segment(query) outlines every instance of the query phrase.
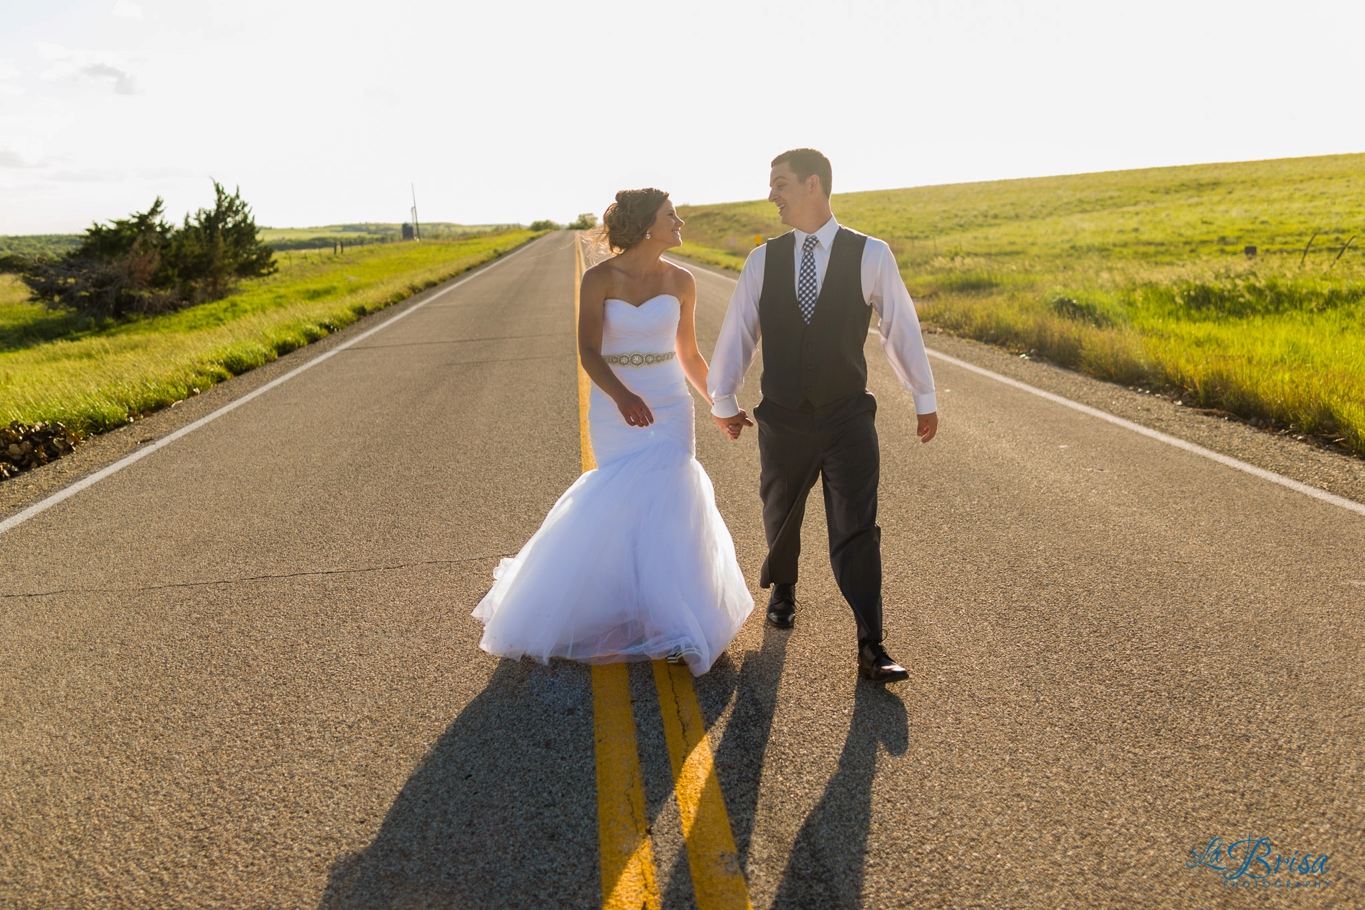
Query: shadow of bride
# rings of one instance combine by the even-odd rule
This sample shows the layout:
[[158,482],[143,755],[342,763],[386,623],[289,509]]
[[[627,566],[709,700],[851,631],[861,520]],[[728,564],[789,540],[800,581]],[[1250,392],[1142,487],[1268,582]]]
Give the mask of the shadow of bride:
[[807,817],[798,834],[773,906],[777,908],[861,908],[866,848],[871,822],[872,792],[879,744],[893,755],[903,754],[908,747],[908,727],[905,705],[898,696],[883,687],[859,681],[850,728],[836,770],[818,804]]
[[369,846],[334,863],[320,907],[329,910],[352,910],[423,906],[462,907],[594,907],[600,904],[597,844],[592,698],[589,668],[557,660],[548,667],[503,659],[484,690],[468,704],[413,771]]

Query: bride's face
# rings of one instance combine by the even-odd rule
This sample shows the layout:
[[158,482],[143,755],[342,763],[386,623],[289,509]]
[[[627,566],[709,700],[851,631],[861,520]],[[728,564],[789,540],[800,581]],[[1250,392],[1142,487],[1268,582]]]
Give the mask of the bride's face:
[[668,248],[679,246],[682,242],[681,228],[686,224],[677,214],[671,201],[665,200],[656,214],[656,218],[649,229],[652,239],[668,241]]

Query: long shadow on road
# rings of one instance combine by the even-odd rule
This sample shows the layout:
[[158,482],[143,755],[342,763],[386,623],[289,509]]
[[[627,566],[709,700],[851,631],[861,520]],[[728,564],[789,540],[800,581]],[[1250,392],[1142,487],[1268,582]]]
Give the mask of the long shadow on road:
[[718,665],[710,673],[697,680],[698,696],[709,728],[733,690],[735,704],[723,736],[715,750],[715,760],[742,869],[747,870],[752,832],[767,748],[769,743],[790,633],[777,630],[765,623],[761,650],[746,652],[737,675],[732,664]]
[[[752,832],[767,747],[773,722],[789,634],[766,626],[760,649],[746,651],[736,662],[729,652],[722,653],[707,673],[694,679],[694,687],[706,727],[714,738],[717,722],[734,701],[721,738],[714,746],[715,763],[742,869],[747,869]],[[645,713],[637,714],[647,803],[651,816],[657,821],[673,794],[673,782],[651,674],[648,680],[635,679],[637,713],[644,704]],[[696,906],[686,850],[678,849],[663,876],[663,908]],[[662,872],[669,861],[665,857],[672,849],[665,849],[659,857]]]
[[850,728],[837,767],[818,804],[807,817],[798,834],[773,906],[777,908],[855,908],[863,906],[862,894],[867,843],[871,824],[872,794],[879,744],[893,755],[903,754],[908,747],[908,728],[905,705],[900,698],[885,688],[860,681],[857,686]]
[[549,667],[505,660],[498,665],[487,687],[464,709],[414,770],[369,847],[336,861],[320,906],[326,910],[375,910],[400,907],[594,907],[600,903],[597,844],[591,684],[588,667],[556,661]]

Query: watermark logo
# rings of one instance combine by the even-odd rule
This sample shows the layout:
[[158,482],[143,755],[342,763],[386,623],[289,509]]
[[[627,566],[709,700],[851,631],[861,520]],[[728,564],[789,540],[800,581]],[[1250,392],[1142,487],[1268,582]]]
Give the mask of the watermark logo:
[[1319,888],[1329,886],[1329,855],[1296,850],[1291,854],[1276,849],[1269,837],[1248,837],[1228,843],[1221,837],[1214,837],[1205,844],[1193,846],[1185,863],[1188,869],[1206,868],[1218,874],[1226,886],[1248,888]]

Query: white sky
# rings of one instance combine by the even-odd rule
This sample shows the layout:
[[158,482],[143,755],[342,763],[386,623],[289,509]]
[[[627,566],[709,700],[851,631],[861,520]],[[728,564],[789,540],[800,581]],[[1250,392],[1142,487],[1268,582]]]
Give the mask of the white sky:
[[0,234],[66,232],[145,208],[161,194],[173,220],[211,200],[210,176],[241,188],[263,226],[405,220],[410,183],[415,183],[422,220],[474,223],[570,219],[582,211],[602,212],[617,189],[656,184],[681,204],[761,198],[771,156],[794,145],[817,146],[833,159],[835,190],[844,191],[1162,165],[1365,151],[1365,67],[1361,67],[1365,4],[1356,0],[1281,2],[915,0],[616,2],[583,3],[478,0],[301,3],[288,0],[0,0]]

